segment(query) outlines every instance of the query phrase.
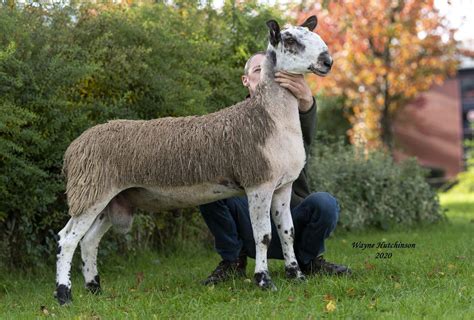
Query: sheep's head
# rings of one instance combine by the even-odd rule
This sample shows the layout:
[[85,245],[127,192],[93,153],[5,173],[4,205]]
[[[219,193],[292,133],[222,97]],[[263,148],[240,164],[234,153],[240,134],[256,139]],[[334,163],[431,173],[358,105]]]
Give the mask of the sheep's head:
[[273,50],[276,55],[276,70],[282,70],[290,73],[301,74],[312,72],[320,76],[326,76],[330,71],[333,61],[328,51],[328,48],[324,41],[316,33],[312,32],[315,28],[317,24],[317,20],[316,16],[310,16],[301,26],[291,26],[280,30],[278,23],[274,20],[267,21],[267,25],[270,29],[268,50]]

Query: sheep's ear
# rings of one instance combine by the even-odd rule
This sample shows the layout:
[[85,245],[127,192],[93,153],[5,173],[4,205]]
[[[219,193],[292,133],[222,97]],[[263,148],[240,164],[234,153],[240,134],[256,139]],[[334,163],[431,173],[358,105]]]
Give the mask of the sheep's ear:
[[306,21],[302,24],[299,26],[304,27],[305,27],[312,31],[316,28],[318,21],[316,16],[314,15],[306,19]]
[[269,40],[272,45],[272,46],[276,47],[280,41],[281,39],[280,28],[278,24],[275,20],[270,20],[266,22],[266,23],[269,29]]

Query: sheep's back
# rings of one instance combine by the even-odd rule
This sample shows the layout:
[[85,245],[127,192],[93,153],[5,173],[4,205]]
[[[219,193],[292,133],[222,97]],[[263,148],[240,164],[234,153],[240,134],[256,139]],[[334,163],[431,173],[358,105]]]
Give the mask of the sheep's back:
[[133,186],[186,186],[208,182],[217,182],[223,179],[232,179],[243,187],[255,185],[269,178],[270,170],[268,161],[263,155],[261,148],[275,126],[267,111],[253,100],[249,99],[236,105],[205,116],[169,117],[145,121],[141,120],[117,120],[96,126],[86,131],[70,145],[65,155],[64,170],[67,176],[67,192],[72,215],[78,214],[99,199],[111,188],[123,189]]

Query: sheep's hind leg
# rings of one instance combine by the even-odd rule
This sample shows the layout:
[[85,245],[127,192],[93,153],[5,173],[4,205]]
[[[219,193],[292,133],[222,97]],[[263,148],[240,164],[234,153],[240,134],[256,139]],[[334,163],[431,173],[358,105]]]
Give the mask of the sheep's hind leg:
[[260,288],[264,289],[277,290],[271,279],[268,270],[267,252],[271,239],[271,231],[270,208],[273,189],[269,188],[256,188],[247,191],[250,215],[252,226],[256,247],[256,262],[254,278],[255,282]]
[[82,270],[85,281],[85,287],[92,293],[97,294],[101,292],[100,279],[97,268],[97,256],[99,244],[103,236],[110,228],[112,224],[105,208],[104,210],[95,220],[93,224],[80,242],[82,262]]
[[282,246],[283,255],[285,260],[285,271],[288,278],[304,280],[305,278],[298,265],[294,251],[293,242],[294,244],[294,228],[289,205],[290,205],[291,195],[291,184],[288,184],[275,191],[272,199],[271,210],[273,220],[277,228],[278,233]]
[[71,302],[72,298],[71,291],[71,283],[70,274],[71,264],[74,252],[79,242],[89,229],[100,211],[102,211],[106,204],[99,204],[81,215],[72,217],[64,229],[59,232],[56,279],[56,298],[61,305]]

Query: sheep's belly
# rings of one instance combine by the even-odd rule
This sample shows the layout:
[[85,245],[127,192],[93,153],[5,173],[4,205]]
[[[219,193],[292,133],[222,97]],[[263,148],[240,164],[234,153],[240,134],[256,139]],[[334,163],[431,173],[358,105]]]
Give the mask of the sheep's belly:
[[160,188],[156,187],[138,187],[127,189],[121,193],[133,207],[152,212],[181,208],[191,207],[216,201],[236,196],[241,196],[245,194],[244,190],[234,185],[226,186],[227,185],[206,183],[201,185],[189,186]]

